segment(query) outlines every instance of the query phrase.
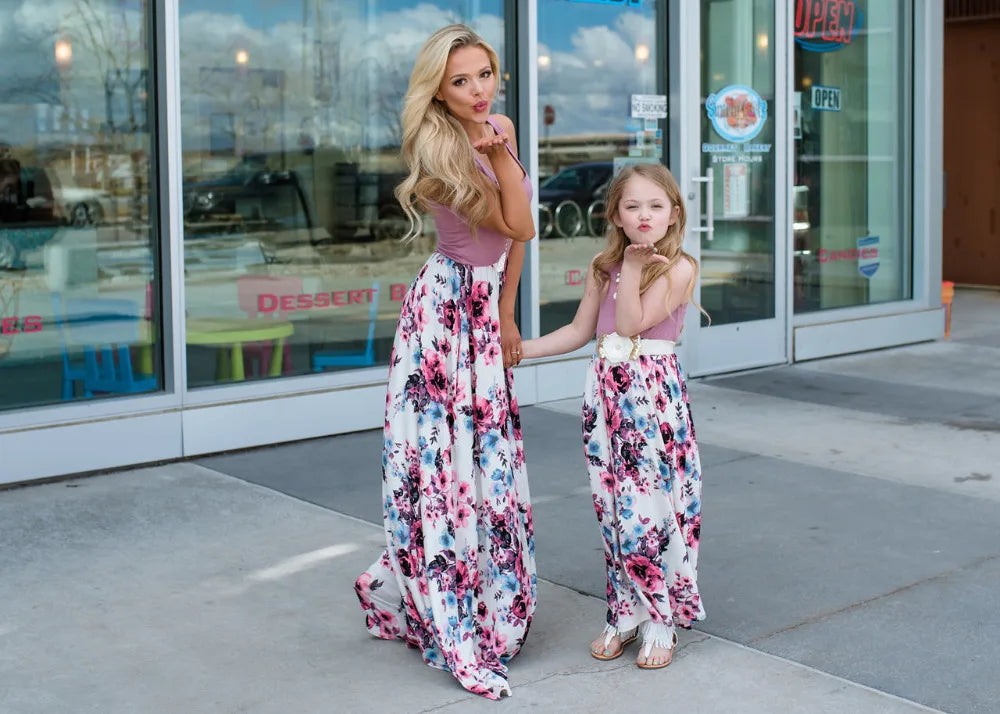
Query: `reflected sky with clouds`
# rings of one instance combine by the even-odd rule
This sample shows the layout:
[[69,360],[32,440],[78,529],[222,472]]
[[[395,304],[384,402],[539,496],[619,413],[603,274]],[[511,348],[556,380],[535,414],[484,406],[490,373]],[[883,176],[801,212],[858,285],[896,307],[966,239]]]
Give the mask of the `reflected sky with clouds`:
[[[302,5],[261,1],[235,13],[221,0],[183,0],[181,7],[182,83],[201,67],[231,63],[237,47],[246,47],[252,66],[278,68],[285,72],[284,123],[289,131],[310,127],[322,142],[366,148],[398,144],[398,114],[414,58],[421,45],[435,29],[452,22],[469,22],[504,56],[503,25],[500,1],[417,3],[403,1],[347,3],[332,1],[307,5],[304,25]],[[630,94],[655,92],[656,80],[652,62],[637,62],[634,49],[640,44],[655,46],[654,5],[640,10],[559,0],[540,0],[539,54],[549,56],[551,64],[539,72],[540,106],[551,104],[557,108],[557,120],[550,135],[625,131]],[[185,148],[193,148],[210,139],[196,121],[185,121]],[[316,77],[316,66],[321,60],[331,101],[324,105],[322,79]],[[186,101],[185,114],[197,112],[196,102]],[[199,90],[189,83],[187,87],[191,97]],[[495,109],[505,111],[502,101]]]
[[[185,150],[208,150],[211,139],[210,114],[259,112],[256,129],[283,137],[275,145],[291,146],[307,132],[315,142],[370,149],[398,144],[398,113],[416,52],[432,31],[458,20],[472,24],[504,56],[502,0],[467,0],[434,3],[399,0],[285,2],[277,0],[180,0],[180,38],[183,141]],[[558,114],[549,136],[624,131],[630,93],[654,93],[656,81],[652,59],[642,63],[635,58],[636,45],[655,46],[654,4],[639,8],[556,0],[539,0],[539,53],[551,61],[539,70],[539,108],[550,103]],[[52,48],[57,38],[67,35],[74,42],[70,82],[62,87],[62,97],[97,120],[104,116],[103,63],[81,17],[87,6],[106,40],[95,43],[113,46],[116,63],[132,69],[144,68],[148,61],[139,50],[142,13],[137,0],[57,0],[41,3],[30,0],[0,0],[0,42],[8,60],[0,65],[0,104],[23,105],[61,102],[59,77]],[[204,68],[237,68],[237,52],[246,52],[244,69],[276,71],[282,75],[282,91],[275,98],[246,96],[253,83],[241,95],[235,84],[220,91],[217,78],[206,83]],[[11,144],[30,140],[32,131],[2,126]],[[496,110],[504,111],[502,98]]]

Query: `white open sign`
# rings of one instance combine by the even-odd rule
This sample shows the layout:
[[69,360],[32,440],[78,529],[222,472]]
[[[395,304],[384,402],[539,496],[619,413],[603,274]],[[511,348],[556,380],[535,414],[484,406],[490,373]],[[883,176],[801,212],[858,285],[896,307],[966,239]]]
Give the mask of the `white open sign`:
[[840,88],[827,86],[815,85],[811,88],[812,108],[816,110],[827,111],[841,111],[841,92]]

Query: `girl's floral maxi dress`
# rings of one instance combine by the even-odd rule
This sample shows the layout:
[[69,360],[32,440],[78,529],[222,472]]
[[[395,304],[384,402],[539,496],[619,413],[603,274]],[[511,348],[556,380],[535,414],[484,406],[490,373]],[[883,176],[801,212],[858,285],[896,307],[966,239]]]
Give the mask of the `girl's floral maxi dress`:
[[[705,617],[697,585],[697,564],[701,517],[701,466],[685,381],[676,353],[644,356],[615,363],[595,355],[586,380],[583,409],[583,438],[594,504],[604,544],[607,573],[607,623],[625,632],[647,620],[663,624],[672,635],[675,626],[686,628]],[[644,332],[642,338],[677,340],[686,308],[684,304],[664,322]],[[597,334],[613,333],[614,306],[610,288],[601,308]],[[610,275],[613,285],[617,268]]]
[[390,362],[383,447],[383,508],[387,548],[379,559],[354,584],[371,634],[384,639],[400,639],[421,650],[425,663],[451,672],[466,690],[494,699],[508,693],[506,662],[518,652],[524,641],[535,609],[536,591],[532,520],[517,403],[514,396],[512,373],[504,368],[500,345],[498,300],[505,270],[508,240],[481,227],[477,234],[480,247],[501,240],[500,258],[491,264],[477,266],[460,263],[442,253],[443,236],[462,220],[445,207],[435,207],[440,247],[426,262],[404,298]]

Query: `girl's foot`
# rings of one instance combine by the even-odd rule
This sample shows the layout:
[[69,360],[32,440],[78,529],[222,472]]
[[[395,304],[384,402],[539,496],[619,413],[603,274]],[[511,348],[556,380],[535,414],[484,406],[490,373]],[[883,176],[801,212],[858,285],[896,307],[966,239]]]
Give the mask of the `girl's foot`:
[[676,635],[664,623],[657,623],[649,620],[642,623],[642,646],[636,661],[638,667],[644,669],[659,669],[667,666],[671,663],[676,641]]
[[621,656],[625,647],[637,638],[638,627],[621,633],[616,627],[607,624],[602,635],[591,643],[591,656],[602,661],[612,660]]

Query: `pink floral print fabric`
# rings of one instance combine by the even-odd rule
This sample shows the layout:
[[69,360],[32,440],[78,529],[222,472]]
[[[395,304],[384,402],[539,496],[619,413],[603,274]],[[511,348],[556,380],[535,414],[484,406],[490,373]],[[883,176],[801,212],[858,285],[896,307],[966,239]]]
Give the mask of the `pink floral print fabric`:
[[686,386],[676,355],[646,356],[615,364],[595,356],[586,381],[583,410],[583,435],[594,504],[604,544],[607,578],[608,623],[626,631],[646,620],[665,624],[672,633],[675,626],[687,628],[705,616],[697,586],[697,563],[701,516],[701,468]]
[[531,508],[512,373],[504,368],[500,346],[498,302],[506,256],[493,266],[471,267],[434,253],[422,269],[404,299],[390,363],[383,450],[383,507],[387,550],[354,584],[371,634],[384,639],[401,639],[420,650],[426,664],[451,672],[464,688],[493,700],[509,692],[506,663],[523,645],[536,604],[536,579]]

